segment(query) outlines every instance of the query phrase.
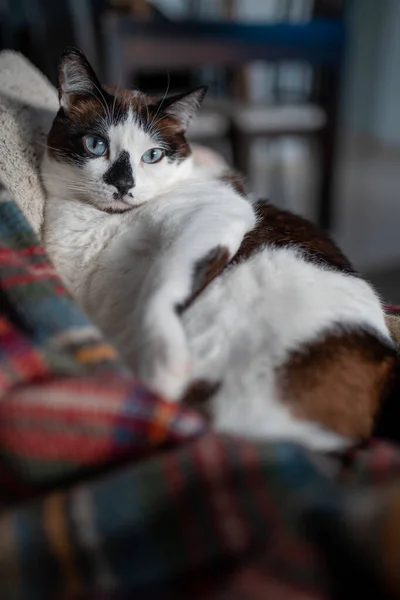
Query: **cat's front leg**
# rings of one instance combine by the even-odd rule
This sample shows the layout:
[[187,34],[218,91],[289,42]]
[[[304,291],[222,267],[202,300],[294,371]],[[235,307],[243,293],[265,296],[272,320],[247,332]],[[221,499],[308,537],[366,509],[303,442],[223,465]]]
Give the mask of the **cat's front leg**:
[[221,206],[207,205],[194,212],[191,218],[185,222],[181,233],[168,244],[156,269],[154,264],[147,283],[156,291],[146,294],[149,300],[145,308],[144,327],[147,348],[141,358],[140,373],[152,388],[172,399],[181,399],[192,379],[190,355],[180,313],[204,288],[212,279],[220,273],[237,251],[246,233],[254,226],[255,217],[251,207],[241,200],[244,204],[240,207],[229,205]]
[[[253,207],[245,200],[234,195],[231,204],[229,197],[223,202],[216,203],[206,202],[198,211],[189,222],[184,223],[183,231],[171,248],[170,255],[170,267],[176,270],[179,280],[179,285],[171,289],[171,297],[174,297],[175,305],[183,307],[190,303],[210,282],[215,277],[220,274],[239,249],[246,234],[254,228],[256,223],[256,217]],[[172,283],[172,278],[168,284]]]
[[138,346],[135,361],[135,371],[141,379],[147,383],[151,389],[170,400],[177,401],[183,396],[191,379],[191,361],[185,333],[177,310],[171,306],[170,299],[160,291],[155,298],[149,301],[144,315],[136,329],[136,334],[138,338]]
[[[224,268],[229,261],[229,250],[225,247],[218,247],[209,253],[195,265],[192,281],[192,290],[190,295],[184,303],[175,304],[168,293],[168,288],[162,289],[151,299],[146,308],[146,313],[141,323],[141,328],[144,334],[142,338],[141,351],[138,352],[138,361],[137,370],[143,380],[159,393],[173,400],[178,400],[186,393],[191,380],[191,364],[186,337],[180,315],[196,298],[203,290]],[[178,281],[174,282],[179,286]]]

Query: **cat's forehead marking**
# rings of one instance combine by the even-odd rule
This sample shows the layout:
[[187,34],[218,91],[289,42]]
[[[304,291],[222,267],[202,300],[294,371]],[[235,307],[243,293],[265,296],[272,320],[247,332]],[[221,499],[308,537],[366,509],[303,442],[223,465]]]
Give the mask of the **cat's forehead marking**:
[[115,105],[120,108],[123,118],[114,119],[113,124],[109,129],[110,144],[115,147],[116,152],[126,149],[131,151],[132,155],[136,157],[152,147],[157,146],[169,151],[171,160],[181,160],[188,157],[191,151],[181,131],[181,127],[178,121],[170,116],[163,113],[162,107],[155,103],[155,99],[138,92],[131,92],[123,91],[116,96]]
[[128,151],[132,157],[140,156],[147,150],[156,144],[166,146],[161,139],[150,131],[146,122],[143,121],[140,114],[136,113],[134,107],[130,106],[126,111],[124,120],[112,124],[108,130],[108,136],[110,141],[111,155],[112,158],[118,156],[121,151]]
[[104,89],[107,93],[110,99],[111,105],[114,105],[116,117],[118,117],[118,111],[122,117],[130,109],[139,114],[146,114],[148,107],[155,104],[156,99],[141,92],[136,90],[126,90],[104,85]]
[[144,125],[148,120],[148,101],[143,94],[126,90],[118,91],[116,95],[111,94],[105,90],[101,98],[93,96],[85,96],[81,98],[70,107],[68,111],[68,116],[70,121],[77,126],[84,127],[96,124],[102,124],[103,127],[109,127],[112,125],[123,124],[134,114],[137,121]]
[[191,151],[184,136],[178,119],[164,113],[163,109],[155,99],[138,91],[122,90],[104,87],[102,91],[102,97],[86,95],[81,97],[65,110],[61,110],[55,120],[49,136],[49,144],[54,150],[49,150],[50,155],[57,160],[64,160],[78,164],[84,164],[89,160],[83,148],[82,140],[85,135],[102,135],[110,141],[111,148],[110,159],[114,159],[120,151],[126,150],[136,157],[152,147],[160,147],[168,151],[168,160],[179,162],[190,155]]

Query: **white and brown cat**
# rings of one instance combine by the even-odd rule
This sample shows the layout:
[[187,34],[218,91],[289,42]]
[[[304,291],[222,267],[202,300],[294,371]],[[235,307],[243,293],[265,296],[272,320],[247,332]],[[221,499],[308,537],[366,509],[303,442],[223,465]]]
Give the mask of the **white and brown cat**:
[[59,74],[60,108],[50,132],[42,173],[47,191],[43,234],[46,246],[58,270],[82,306],[116,346],[129,367],[152,387],[175,401],[208,392],[213,424],[220,430],[267,439],[293,440],[321,450],[339,449],[369,436],[378,410],[395,374],[397,357],[386,326],[380,301],[371,286],[361,278],[333,243],[306,220],[262,202],[252,202],[245,197],[239,181],[232,175],[195,167],[184,134],[204,95],[203,87],[179,96],[157,100],[140,92],[102,87],[84,56],[77,50],[68,50],[61,59]]

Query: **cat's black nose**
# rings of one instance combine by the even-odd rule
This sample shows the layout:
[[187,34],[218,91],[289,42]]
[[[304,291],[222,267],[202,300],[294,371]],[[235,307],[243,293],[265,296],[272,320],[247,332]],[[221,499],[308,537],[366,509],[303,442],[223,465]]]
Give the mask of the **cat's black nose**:
[[121,197],[129,193],[129,192],[135,185],[130,160],[129,153],[126,151],[122,151],[115,162],[110,167],[103,177],[104,182],[115,187],[118,191],[118,195]]
[[130,191],[134,186],[134,182],[133,178],[129,179],[119,179],[112,182],[112,186],[113,184],[117,189],[118,195],[123,196],[129,193]]

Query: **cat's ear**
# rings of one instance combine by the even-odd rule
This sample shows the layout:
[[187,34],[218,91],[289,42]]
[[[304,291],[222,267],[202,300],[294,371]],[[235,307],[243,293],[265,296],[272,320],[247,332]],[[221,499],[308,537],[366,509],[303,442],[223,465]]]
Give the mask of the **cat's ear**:
[[170,97],[161,103],[161,106],[163,113],[171,116],[178,120],[182,125],[182,131],[186,130],[190,121],[200,107],[201,102],[202,102],[207,91],[207,86],[200,86],[188,92]]
[[62,55],[60,59],[58,73],[58,86],[60,105],[66,110],[81,97],[88,96],[97,96],[100,100],[102,95],[101,86],[90,64],[82,52],[74,48],[68,48]]

